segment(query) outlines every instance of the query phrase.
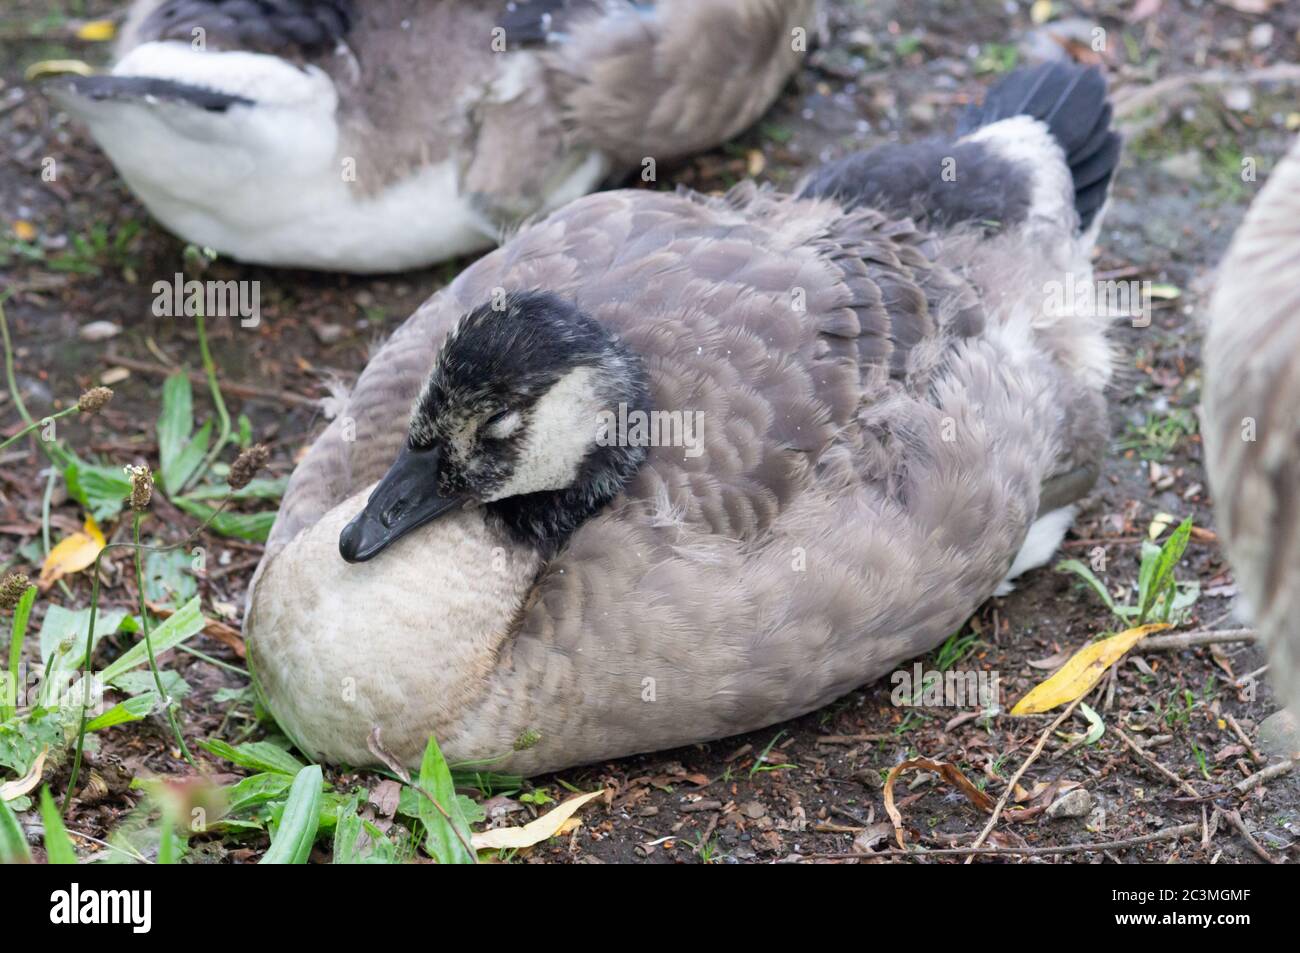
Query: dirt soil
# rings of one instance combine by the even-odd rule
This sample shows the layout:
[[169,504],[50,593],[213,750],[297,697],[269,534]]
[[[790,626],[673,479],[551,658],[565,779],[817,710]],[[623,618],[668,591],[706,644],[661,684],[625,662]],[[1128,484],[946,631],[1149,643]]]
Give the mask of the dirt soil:
[[[784,187],[814,163],[881,142],[919,137],[948,128],[956,111],[1007,68],[1046,53],[1102,62],[1112,82],[1127,143],[1096,262],[1101,278],[1150,280],[1157,290],[1150,327],[1118,326],[1120,368],[1109,398],[1114,449],[1066,544],[1065,556],[1103,560],[1111,592],[1134,586],[1140,545],[1157,513],[1193,517],[1197,528],[1178,573],[1202,588],[1183,630],[1232,628],[1233,577],[1216,539],[1195,416],[1200,389],[1201,320],[1214,270],[1248,204],[1300,124],[1297,86],[1260,77],[1271,65],[1300,63],[1300,9],[1278,2],[1267,17],[1238,11],[1260,5],[1235,0],[1055,0],[1047,24],[1034,24],[1043,4],[957,0],[838,0],[829,4],[829,33],[767,118],[736,142],[661,173],[661,184],[714,191],[751,174]],[[1013,718],[1004,711],[1089,638],[1119,626],[1080,578],[1047,568],[1030,574],[1013,594],[988,601],[963,631],[961,668],[999,673],[1002,712],[986,718],[975,708],[895,706],[889,682],[865,686],[819,712],[753,734],[532,779],[523,791],[606,790],[573,832],[513,857],[516,862],[772,862],[831,855],[825,862],[962,862],[961,854],[898,858],[884,803],[883,781],[890,769],[915,756],[949,762],[996,798],[1054,717]],[[104,62],[107,46],[74,38],[79,21],[114,12],[114,3],[8,0],[0,27],[0,271],[22,395],[36,417],[68,405],[83,389],[108,379],[118,395],[90,424],[71,417],[59,435],[82,454],[114,466],[155,461],[161,380],[175,367],[201,368],[192,320],[153,317],[151,285],[183,269],[183,244],[152,221],[82,130],[23,79],[29,63],[58,57]],[[1019,784],[1031,795],[1019,817],[1001,819],[989,843],[1001,847],[1057,848],[1158,836],[1140,845],[999,857],[994,862],[1295,862],[1300,853],[1300,772],[1238,794],[1231,787],[1259,766],[1232,722],[1254,748],[1259,724],[1278,707],[1258,672],[1267,662],[1258,646],[1226,643],[1176,652],[1136,652],[1088,699],[1107,729],[1095,744],[1070,744],[1089,725],[1079,711],[1055,732]],[[285,476],[327,421],[320,400],[355,379],[374,346],[467,262],[382,279],[277,271],[217,261],[204,277],[261,281],[262,319],[256,330],[214,320],[211,332],[226,399],[273,450],[272,472]],[[70,828],[103,839],[142,797],[132,778],[189,776],[160,716],[105,731],[89,760],[97,782],[70,807]],[[0,452],[0,570],[39,572],[45,464],[33,441]],[[910,845],[946,850],[970,845],[989,817],[936,773],[911,770],[893,790]],[[194,686],[180,710],[186,737],[249,740],[273,730],[248,705],[215,697],[248,681],[193,656],[168,653],[163,660]],[[209,569],[199,583],[206,613],[236,627],[260,545],[206,533]],[[191,860],[238,862],[257,858],[266,835],[195,839]],[[104,570],[106,603],[129,608],[135,597],[128,556],[119,554]],[[147,534],[174,542],[196,524],[158,495]],[[91,586],[84,571],[40,597],[33,631],[49,605],[86,606]],[[55,480],[48,523],[55,541],[78,529],[84,516]],[[490,792],[492,809],[515,822],[541,810],[512,793]],[[1049,818],[1044,806],[1076,787],[1089,793],[1082,816]],[[233,647],[204,635],[194,644],[211,657],[239,666]],[[0,438],[20,428],[13,400],[0,392]],[[204,771],[227,782],[239,773],[224,761],[201,754]],[[53,761],[45,777],[60,795],[69,776],[66,759]],[[1215,809],[1239,812],[1240,828],[1222,817],[1216,831],[1198,828]],[[1221,68],[1243,75],[1239,81],[1204,85],[1196,77]],[[334,774],[338,788],[376,785],[377,776]],[[195,377],[196,415],[212,413],[202,377]],[[1171,84],[1146,100],[1126,100],[1158,80]],[[84,329],[107,321],[120,331],[100,339]],[[1105,50],[1092,51],[1093,24],[1106,29]],[[117,540],[130,533],[126,520],[104,527]],[[109,639],[100,650],[100,665],[122,647]],[[59,171],[52,183],[40,177],[47,157]],[[1256,181],[1242,181],[1243,162],[1258,169]],[[1179,838],[1167,832],[1188,823],[1199,829]]]

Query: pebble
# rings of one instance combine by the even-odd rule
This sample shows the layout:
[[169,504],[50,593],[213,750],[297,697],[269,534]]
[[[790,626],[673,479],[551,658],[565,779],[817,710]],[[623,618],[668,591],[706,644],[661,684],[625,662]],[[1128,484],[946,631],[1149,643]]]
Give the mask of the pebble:
[[1274,28],[1272,24],[1265,22],[1255,25],[1250,32],[1248,38],[1250,44],[1252,48],[1259,50],[1265,49],[1271,45],[1274,37]]
[[1251,89],[1245,86],[1234,86],[1228,88],[1223,95],[1223,101],[1226,107],[1236,112],[1249,112],[1254,106],[1254,95]]
[[1091,794],[1086,788],[1076,788],[1063,795],[1049,806],[1046,813],[1048,817],[1053,819],[1085,817],[1092,811],[1093,799]]
[[83,325],[79,330],[79,336],[82,340],[90,342],[98,342],[110,339],[120,333],[122,329],[119,325],[107,320],[96,320]]
[[1192,182],[1200,181],[1202,174],[1202,159],[1200,154],[1192,149],[1184,152],[1169,156],[1160,161],[1161,170],[1172,177],[1183,181]]

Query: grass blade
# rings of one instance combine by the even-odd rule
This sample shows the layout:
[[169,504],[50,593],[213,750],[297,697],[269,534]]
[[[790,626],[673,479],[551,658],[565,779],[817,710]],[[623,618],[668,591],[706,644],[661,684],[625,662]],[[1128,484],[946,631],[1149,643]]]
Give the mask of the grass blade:
[[[427,833],[426,848],[431,856],[440,863],[477,863],[477,856],[469,847],[471,836],[469,825],[458,802],[451,773],[435,739],[431,736],[422,759],[419,780],[419,815]],[[437,804],[429,801],[431,796]]]
[[295,776],[300,773],[304,765],[285,750],[268,742],[253,742],[232,746],[217,738],[199,742],[200,747],[214,755],[256,772],[272,773]]
[[48,786],[42,786],[40,804],[43,825],[45,829],[44,843],[49,864],[78,864],[77,856],[71,839],[49,792]]
[[[200,611],[200,600],[197,595],[160,624],[157,629],[152,631],[150,637],[156,655],[181,644],[201,631],[206,623]],[[105,668],[100,674],[103,681],[111,683],[115,679],[138,666],[148,662],[148,645],[142,640]]]
[[1145,622],[1158,597],[1166,593],[1167,605],[1171,606],[1173,597],[1174,571],[1177,564],[1181,559],[1189,542],[1192,526],[1192,518],[1188,517],[1179,526],[1161,548],[1152,570],[1142,581],[1146,585],[1140,585],[1141,595],[1138,617],[1139,626]]
[[280,825],[270,847],[261,859],[260,864],[305,864],[317,834],[322,797],[323,772],[319,765],[309,765],[298,772],[291,787]]
[[14,610],[8,660],[8,683],[5,687],[7,697],[9,692],[13,691],[13,698],[5,697],[0,705],[0,721],[5,721],[14,716],[16,710],[18,678],[21,654],[31,610],[37,593],[36,586],[29,586],[24,592]]
[[0,864],[8,864],[31,863],[32,859],[23,829],[16,816],[4,800],[0,798]]

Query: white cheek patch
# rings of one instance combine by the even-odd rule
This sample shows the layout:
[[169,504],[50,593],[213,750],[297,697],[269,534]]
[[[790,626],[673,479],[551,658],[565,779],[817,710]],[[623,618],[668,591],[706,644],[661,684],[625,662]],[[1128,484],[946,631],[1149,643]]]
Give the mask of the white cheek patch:
[[561,489],[573,484],[579,467],[596,440],[600,404],[595,385],[596,370],[589,367],[580,367],[573,370],[554,385],[535,405],[524,444],[511,478],[485,501],[491,501],[536,492]]

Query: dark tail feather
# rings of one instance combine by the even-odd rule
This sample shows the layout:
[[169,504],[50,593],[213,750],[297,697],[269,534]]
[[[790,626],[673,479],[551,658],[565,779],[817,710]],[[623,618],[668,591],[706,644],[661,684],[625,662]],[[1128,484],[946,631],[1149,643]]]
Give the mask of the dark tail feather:
[[1108,102],[1105,79],[1098,69],[1069,62],[1054,62],[1015,70],[998,82],[988,93],[982,105],[967,109],[960,118],[957,132],[964,135],[984,126],[1019,115],[1028,115],[1044,122],[1065,152],[1075,185],[1075,206],[1081,221],[1081,228],[1086,231],[1105,202],[1109,186],[1120,157],[1120,138],[1110,127],[1112,109]]

